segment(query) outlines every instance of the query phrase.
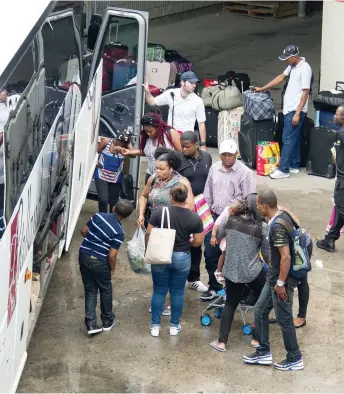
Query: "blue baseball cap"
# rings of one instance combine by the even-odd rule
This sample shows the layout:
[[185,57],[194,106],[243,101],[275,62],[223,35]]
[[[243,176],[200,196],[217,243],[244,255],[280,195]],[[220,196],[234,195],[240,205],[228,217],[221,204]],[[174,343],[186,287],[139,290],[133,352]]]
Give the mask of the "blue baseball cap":
[[180,80],[183,81],[188,81],[192,83],[196,83],[200,82],[196,75],[193,71],[187,71],[182,74],[181,75]]
[[299,54],[299,50],[297,46],[295,45],[289,45],[283,50],[283,54],[280,56],[279,57],[280,60],[284,61],[293,56],[297,56]]

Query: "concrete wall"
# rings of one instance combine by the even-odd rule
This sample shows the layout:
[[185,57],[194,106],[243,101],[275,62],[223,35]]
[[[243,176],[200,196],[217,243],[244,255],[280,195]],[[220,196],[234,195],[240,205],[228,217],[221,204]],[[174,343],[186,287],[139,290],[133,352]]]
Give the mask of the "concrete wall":
[[154,19],[175,14],[177,14],[205,7],[215,4],[222,3],[218,1],[93,1],[86,1],[87,15],[87,23],[89,23],[90,17],[93,13],[103,14],[107,7],[112,6],[116,7],[134,9],[149,12],[150,19]]
[[344,22],[344,2],[334,1],[324,1],[323,6],[322,40],[321,57],[321,65],[320,90],[327,90],[334,89],[337,81],[344,81],[344,55],[343,44]]

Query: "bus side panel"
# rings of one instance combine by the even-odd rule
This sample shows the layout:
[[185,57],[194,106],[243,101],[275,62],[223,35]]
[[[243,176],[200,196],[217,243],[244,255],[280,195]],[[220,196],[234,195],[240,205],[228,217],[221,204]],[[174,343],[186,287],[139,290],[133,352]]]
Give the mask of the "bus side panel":
[[14,341],[15,347],[12,354],[13,360],[12,383],[11,392],[15,393],[22,373],[24,368],[27,356],[27,342],[29,327],[30,296],[31,294],[31,278],[26,279],[27,268],[30,273],[32,271],[33,253],[33,247],[31,247],[23,267],[20,273],[17,286],[17,296],[18,301],[14,319],[13,317],[13,322],[15,322],[15,332]]
[[[73,157],[73,163],[71,195],[69,209],[67,234],[66,241],[66,245],[65,249],[68,250],[79,216],[81,210],[86,198],[87,193],[93,174],[98,155],[97,152],[97,146],[99,122],[99,116],[101,97],[102,65],[101,61],[82,107],[76,126],[75,131]],[[85,160],[85,154],[87,155]]]

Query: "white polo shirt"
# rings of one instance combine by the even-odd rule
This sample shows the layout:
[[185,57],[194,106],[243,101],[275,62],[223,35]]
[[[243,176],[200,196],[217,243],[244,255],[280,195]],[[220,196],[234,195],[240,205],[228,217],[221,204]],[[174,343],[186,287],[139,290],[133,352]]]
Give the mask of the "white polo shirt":
[[[169,105],[168,125],[173,126],[176,130],[183,132],[188,131],[194,131],[196,119],[200,123],[205,122],[206,118],[205,111],[205,107],[201,98],[194,93],[189,94],[185,99],[181,95],[181,88],[176,89],[171,89],[164,92],[160,95],[154,98],[154,101],[157,106]],[[172,110],[174,104],[174,120],[172,125]],[[171,96],[171,92],[174,92],[174,101]]]
[[[305,58],[301,58],[303,59],[294,67],[288,66],[284,72],[286,76],[290,75],[289,82],[285,94],[284,98],[283,113],[285,115],[292,111],[296,111],[300,102],[303,90],[304,89],[310,89],[312,74],[312,70],[309,64],[305,60]],[[308,108],[308,98],[301,112],[307,112]]]

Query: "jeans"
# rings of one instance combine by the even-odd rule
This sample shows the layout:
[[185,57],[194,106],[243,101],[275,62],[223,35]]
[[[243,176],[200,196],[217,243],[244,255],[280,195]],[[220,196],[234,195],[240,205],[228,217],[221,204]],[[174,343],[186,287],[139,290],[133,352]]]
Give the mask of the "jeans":
[[190,282],[195,282],[200,280],[200,265],[202,257],[202,247],[200,246],[198,247],[191,247],[190,255],[191,257],[191,265],[190,272],[187,279]]
[[293,116],[295,115],[295,111],[293,111],[284,116],[284,125],[282,138],[283,140],[283,147],[281,155],[280,164],[279,169],[285,173],[289,173],[289,169],[292,168],[298,169],[300,166],[300,132],[302,128],[304,121],[305,117],[305,113],[301,111],[300,117],[300,121],[297,126],[293,126],[292,123]]
[[[95,183],[98,197],[98,206],[99,212],[103,212],[106,213],[110,212],[111,214],[113,208],[117,202],[119,198],[121,189],[121,184],[107,182],[101,179],[95,179]],[[108,206],[109,204],[110,211],[108,211]]]
[[309,291],[308,276],[307,274],[301,278],[299,283],[297,287],[298,289],[299,308],[298,317],[301,318],[305,319],[306,317],[307,309],[309,298]]
[[[220,326],[219,337],[218,341],[222,343],[227,343],[233,320],[235,312],[238,306],[241,299],[242,293],[245,288],[245,284],[241,283],[235,283],[231,281],[226,278],[226,301],[223,314],[221,320]],[[258,298],[266,282],[266,274],[263,268],[256,279],[248,284],[247,284],[249,288],[253,290],[255,294],[256,294]]]
[[170,326],[179,326],[179,320],[183,310],[184,305],[185,287],[186,280],[190,270],[191,261],[190,260],[190,254],[182,252],[172,252],[172,264],[159,264],[151,266],[153,283],[153,292],[151,304],[151,322],[152,326],[156,325],[160,325],[162,312],[164,307],[165,300],[168,290],[170,293],[171,313]]
[[[286,290],[289,298],[285,301],[279,300],[273,288],[269,282],[266,282],[254,309],[255,336],[261,345],[256,349],[258,354],[263,355],[270,352],[269,331],[269,314],[273,307],[274,309],[277,322],[279,325],[281,330],[285,348],[287,352],[287,360],[292,362],[300,359],[301,355],[297,342],[296,333],[293,321],[292,310],[293,297],[294,289],[297,284],[297,280],[295,285],[286,285]],[[290,281],[294,282],[294,278]]]
[[327,235],[324,237],[328,241],[333,242],[339,239],[340,235],[340,231],[344,224],[344,179],[337,179],[335,184],[334,195],[334,201],[336,209],[335,218],[334,223]]
[[83,253],[79,253],[79,265],[85,292],[85,323],[87,328],[96,325],[97,321],[96,312],[98,289],[100,294],[101,319],[103,323],[113,323],[115,316],[112,310],[112,294],[111,271],[109,263]]
[[[218,260],[222,253],[218,245],[212,247],[210,243],[211,239],[211,231],[204,237],[204,253],[206,269],[208,273],[209,277],[209,290],[219,291],[223,288],[217,281],[214,275],[217,268]],[[215,222],[217,216],[213,215]]]

